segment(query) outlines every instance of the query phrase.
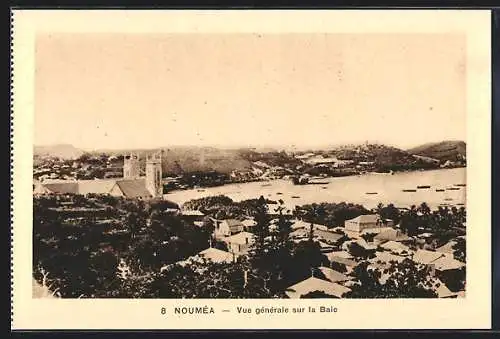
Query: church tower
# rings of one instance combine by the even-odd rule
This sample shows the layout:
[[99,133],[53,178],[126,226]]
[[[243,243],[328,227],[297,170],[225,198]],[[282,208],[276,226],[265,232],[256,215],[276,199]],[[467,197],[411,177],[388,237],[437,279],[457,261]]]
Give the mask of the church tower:
[[139,158],[137,154],[129,154],[124,157],[123,174],[124,179],[135,179],[139,177],[140,175],[140,169]]
[[146,188],[154,198],[162,197],[163,193],[162,176],[162,156],[161,152],[157,152],[147,156],[146,163]]

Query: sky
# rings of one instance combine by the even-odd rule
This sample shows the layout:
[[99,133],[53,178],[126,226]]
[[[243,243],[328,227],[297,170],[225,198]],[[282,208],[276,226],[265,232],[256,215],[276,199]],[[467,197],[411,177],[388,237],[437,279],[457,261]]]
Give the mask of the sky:
[[35,145],[68,144],[87,150],[162,147],[174,145],[236,147],[310,147],[365,142],[377,142],[404,148],[442,140],[466,140],[466,82],[465,37],[458,34],[182,34],[134,34],[58,33],[37,36],[35,63]]

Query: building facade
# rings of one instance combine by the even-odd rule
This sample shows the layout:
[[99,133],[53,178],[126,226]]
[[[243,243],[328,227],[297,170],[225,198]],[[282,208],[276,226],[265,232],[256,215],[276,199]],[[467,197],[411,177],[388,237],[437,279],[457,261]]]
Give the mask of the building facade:
[[123,172],[123,178],[126,179],[135,179],[140,177],[140,167],[139,158],[137,154],[129,154],[124,157]]
[[146,163],[146,188],[150,193],[153,198],[162,197],[163,193],[162,178],[162,157],[161,152],[157,152],[147,156]]

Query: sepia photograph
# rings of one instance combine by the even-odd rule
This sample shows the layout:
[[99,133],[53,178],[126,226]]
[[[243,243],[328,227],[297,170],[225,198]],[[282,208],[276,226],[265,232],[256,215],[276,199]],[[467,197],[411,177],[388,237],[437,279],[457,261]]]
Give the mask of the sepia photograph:
[[[17,200],[14,204],[17,260],[17,296],[54,315],[96,302],[91,324],[118,312],[128,310],[121,323],[138,326],[132,308],[150,318],[139,326],[194,327],[210,328],[269,325],[273,327],[354,326],[345,317],[387,309],[386,318],[391,319],[405,303],[406,318],[395,327],[411,326],[414,313],[429,314],[421,319],[428,327],[433,318],[438,326],[485,324],[486,294],[489,236],[488,149],[488,101],[477,93],[488,93],[487,53],[479,54],[481,39],[467,31],[466,13],[437,13],[394,16],[388,13],[352,13],[352,17],[326,13],[234,13],[194,12],[183,21],[177,12],[121,14],[122,10],[73,13],[73,22],[56,10],[52,17],[26,14],[17,31],[32,33],[18,37],[18,58],[31,67],[19,68],[17,81],[30,89],[18,94],[18,108],[17,137]],[[469,313],[474,309],[483,310],[462,323],[451,311]],[[211,322],[210,313],[230,318],[233,325]],[[298,30],[297,17],[311,23]],[[485,17],[482,13],[472,14],[471,23]],[[439,19],[423,25],[425,15]],[[151,307],[138,308],[141,299]],[[377,316],[360,327],[376,323]],[[94,18],[95,25],[89,25],[85,18]],[[422,22],[420,31],[411,23]],[[334,313],[338,322],[326,319]]]
[[34,293],[64,298],[455,298],[466,295],[466,214],[465,38],[459,34],[287,34],[51,34],[36,37],[35,106],[33,264]]

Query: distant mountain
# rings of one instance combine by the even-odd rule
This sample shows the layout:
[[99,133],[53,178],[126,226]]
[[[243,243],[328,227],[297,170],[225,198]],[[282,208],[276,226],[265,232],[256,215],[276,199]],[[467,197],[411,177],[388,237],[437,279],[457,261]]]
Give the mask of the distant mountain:
[[85,152],[69,144],[57,144],[59,145],[41,146],[34,146],[34,155],[37,156],[55,157],[63,159],[75,159],[81,156]]
[[444,141],[440,142],[430,143],[425,144],[409,149],[408,152],[412,154],[429,157],[443,161],[448,161],[446,160],[454,161],[458,159],[462,158],[466,156],[466,143],[463,141]]

